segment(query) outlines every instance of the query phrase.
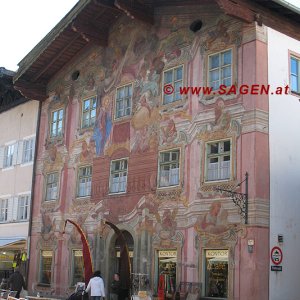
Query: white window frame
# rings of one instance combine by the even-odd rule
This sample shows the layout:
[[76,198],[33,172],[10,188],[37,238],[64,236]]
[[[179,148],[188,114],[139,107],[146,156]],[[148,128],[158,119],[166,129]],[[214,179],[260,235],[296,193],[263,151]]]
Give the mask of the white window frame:
[[[115,120],[122,119],[131,116],[132,108],[132,102],[133,88],[133,84],[131,83],[129,83],[116,88],[115,105]],[[123,96],[125,97],[119,97],[118,99],[119,93],[119,91],[124,89],[126,91],[127,88],[131,88],[131,94],[127,94]],[[126,101],[129,101],[129,105],[125,105]],[[118,110],[119,102],[120,103],[120,107]],[[121,115],[117,113],[120,112],[122,111]]]
[[[88,128],[94,126],[96,119],[97,100],[97,98],[98,97],[94,96],[82,100],[82,104],[81,123],[81,128],[83,129]],[[85,103],[88,102],[89,102],[89,104],[87,108],[85,110]],[[86,118],[84,117],[87,116]],[[86,122],[87,124],[84,123]]]
[[[52,250],[41,250],[40,253],[40,258],[39,275],[39,283],[41,284],[50,285],[52,284],[53,268],[53,261],[54,257],[53,252]],[[50,282],[48,283],[46,283],[42,281],[43,269],[42,270],[43,262],[43,257],[51,257],[51,266],[50,273],[51,271]],[[43,255],[44,254],[46,255]]]
[[[183,87],[184,73],[184,66],[183,64],[164,70],[163,75],[163,82],[162,86],[163,90],[162,94],[163,96],[163,105],[167,105],[182,100],[182,96],[180,92],[180,87]],[[182,68],[182,72],[181,70],[182,75],[181,79],[175,79],[174,75],[178,68],[179,69]],[[168,82],[166,82],[165,78],[165,74],[169,72],[172,72],[172,81]],[[165,86],[166,86],[170,85],[171,90],[173,86],[174,91],[170,94],[166,94],[166,91],[164,90]],[[169,99],[170,97],[171,101],[166,101],[166,99]]]
[[[110,194],[115,194],[126,193],[127,191],[128,168],[128,158],[122,158],[120,159],[112,160],[110,164],[110,173],[109,188]],[[113,168],[114,165],[119,162],[121,166],[119,169],[115,170]],[[126,161],[126,167],[125,169],[124,165]]]
[[[231,86],[233,83],[233,50],[234,49],[230,48],[221,51],[209,54],[208,56],[207,81],[208,86],[213,88],[213,90],[218,90],[221,84],[222,85]],[[230,51],[231,53],[231,63],[229,64],[223,65],[222,62],[222,54],[223,54]],[[210,58],[214,56],[219,56],[219,66],[215,68],[211,68],[210,63]],[[226,77],[222,76],[222,71],[229,66],[231,71],[231,77]],[[219,75],[219,79],[217,80],[210,80],[210,73],[214,71],[218,71]],[[230,84],[225,84],[224,80],[228,79],[230,78]],[[212,83],[214,82],[218,82],[216,86],[214,87]]]
[[[162,151],[159,152],[158,171],[158,188],[164,188],[175,187],[180,185],[180,175],[181,155],[181,149],[179,148],[173,148],[175,149],[170,149]],[[167,153],[169,153],[170,158],[167,162],[163,160],[163,155]],[[172,156],[175,152],[178,153],[178,159],[174,160],[173,161]],[[162,170],[163,165],[164,166],[169,166],[169,170]],[[163,185],[162,182],[163,176],[165,178],[169,177],[168,178]],[[175,175],[178,179],[177,182],[171,182],[174,180],[173,178]],[[173,165],[174,167],[177,163],[177,168],[172,168]],[[175,171],[173,170],[177,170],[172,174],[170,170]],[[165,171],[165,175],[163,175],[162,171]],[[174,173],[176,172],[177,174]]]
[[[55,138],[63,136],[64,116],[64,108],[60,108],[51,112],[50,130],[50,136],[51,138]],[[56,120],[54,120],[54,114],[57,113],[58,115]],[[62,112],[62,116],[60,119],[60,112]],[[55,124],[56,130],[55,128],[55,132],[53,128]],[[61,121],[61,126],[59,126],[59,124]]]
[[8,199],[0,199],[0,222],[8,222],[8,215],[9,211],[8,210],[9,206],[8,203]]
[[[59,173],[57,172],[51,172],[53,173],[48,173],[46,176],[46,186],[45,197],[45,201],[55,201],[58,199],[59,191]],[[48,195],[52,195],[55,194],[56,192],[56,197],[52,197],[48,198]],[[53,178],[53,180],[49,180]],[[56,191],[55,193],[55,189],[56,187]],[[49,194],[48,192],[49,190]],[[57,180],[54,180],[55,179]]]
[[[232,176],[232,139],[228,138],[229,139],[225,139],[207,142],[205,146],[205,182],[211,182],[226,181],[231,180]],[[218,153],[210,153],[211,148],[209,147],[213,144],[218,144]],[[228,152],[224,150],[225,146],[224,145],[225,142],[229,142],[230,148]],[[218,162],[209,163],[209,160],[212,159],[217,159]],[[212,175],[213,170],[212,165],[216,170],[217,174]],[[228,166],[226,168],[222,166],[225,161]],[[229,155],[229,160],[225,160],[223,159]],[[230,175],[225,175],[228,174]]]
[[[18,199],[18,205],[17,220],[20,221],[25,221],[29,220],[29,215],[30,199],[30,195],[20,195]],[[27,217],[24,217],[25,216]]]
[[[91,196],[92,182],[92,166],[90,165],[86,165],[88,166],[82,166],[78,168],[78,172],[77,191],[77,196],[78,198],[89,197]],[[81,171],[85,169],[88,170],[89,168],[89,172],[86,174],[81,174]],[[83,192],[83,193],[81,192],[82,190]],[[83,191],[82,189],[83,187]]]
[[[22,160],[22,164],[28,163],[33,161],[34,157],[35,138],[31,138],[27,139],[24,139],[23,142],[23,149]],[[25,147],[28,146],[27,148]]]
[[[295,93],[300,94],[300,58],[294,55],[290,55],[290,89],[292,93]],[[292,68],[292,60],[296,60],[297,64],[297,68],[296,73],[293,73]],[[292,77],[296,77],[297,87],[296,89],[293,88],[292,83]]]
[[3,168],[9,168],[13,166],[14,158],[15,153],[16,149],[17,148],[15,143],[7,145],[5,145],[4,152],[4,157]]

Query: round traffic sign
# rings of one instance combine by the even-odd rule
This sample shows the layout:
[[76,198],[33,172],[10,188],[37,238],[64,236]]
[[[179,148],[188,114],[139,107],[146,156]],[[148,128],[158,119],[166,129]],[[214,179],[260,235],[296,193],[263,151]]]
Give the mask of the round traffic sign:
[[281,264],[283,258],[283,254],[281,249],[278,247],[276,246],[272,248],[271,253],[271,259],[274,264],[277,265]]

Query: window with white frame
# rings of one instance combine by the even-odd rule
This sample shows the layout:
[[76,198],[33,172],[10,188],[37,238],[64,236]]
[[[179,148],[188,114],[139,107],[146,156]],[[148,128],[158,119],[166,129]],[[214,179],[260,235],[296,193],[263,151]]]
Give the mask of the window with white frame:
[[128,159],[122,159],[118,160],[115,160],[111,162],[110,175],[110,193],[117,193],[126,192],[127,184],[128,163]]
[[174,150],[160,152],[159,159],[159,187],[162,187],[175,186],[179,184],[179,178],[180,172],[179,174],[180,166],[180,152],[179,148]]
[[8,199],[0,199],[0,222],[6,222],[8,219]]
[[28,195],[23,195],[25,196],[20,196],[18,200],[18,220],[28,220],[29,216],[29,208],[30,196]]
[[23,141],[23,152],[22,163],[27,163],[33,161],[34,153],[35,138],[31,138]]
[[93,97],[88,99],[83,100],[82,105],[82,122],[81,127],[83,128],[87,128],[92,126],[95,124],[96,114],[97,97]]
[[43,250],[41,251],[40,262],[40,268],[39,283],[50,285],[51,283],[52,268],[53,252],[48,250]]
[[131,115],[132,90],[132,84],[128,84],[128,85],[121,87],[117,88],[116,98],[115,113],[115,117],[116,119]]
[[215,54],[209,55],[208,59],[209,61],[209,66],[208,70],[209,74],[208,77],[208,82],[209,86],[213,88],[213,90],[218,90],[220,86],[220,85],[231,86],[232,84],[232,49],[224,51]]
[[58,137],[62,136],[63,122],[64,110],[62,109],[58,109],[60,110],[53,111],[51,115],[50,134],[51,137]]
[[79,168],[78,177],[78,197],[83,197],[90,196],[91,194],[91,190],[92,172],[92,167],[90,166],[87,166]]
[[13,160],[15,148],[15,144],[10,145],[6,146],[5,145],[4,154],[4,165],[3,163],[4,168],[7,168],[12,166],[13,164]]
[[290,61],[290,81],[291,91],[293,92],[300,93],[300,59],[293,56],[291,56]]
[[47,175],[46,188],[46,201],[56,200],[58,197],[58,182],[59,176],[58,172],[56,172]]
[[230,179],[231,175],[231,140],[226,140],[224,141],[220,141],[208,143],[206,145],[206,180],[209,181],[225,180]]
[[83,282],[84,280],[84,269],[83,254],[82,250],[73,250],[72,253],[72,271],[73,269],[72,276],[72,285],[74,285],[78,282]]
[[182,88],[183,82],[183,67],[182,65],[177,67],[164,71],[163,82],[164,93],[163,94],[163,104],[168,104],[182,99],[182,97],[180,91],[181,86]]

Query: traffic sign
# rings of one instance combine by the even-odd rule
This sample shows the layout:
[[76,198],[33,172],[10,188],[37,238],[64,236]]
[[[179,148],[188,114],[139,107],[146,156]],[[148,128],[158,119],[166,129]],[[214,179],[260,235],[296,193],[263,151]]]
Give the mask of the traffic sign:
[[277,265],[281,264],[283,258],[283,254],[281,249],[278,247],[276,246],[272,248],[271,253],[271,259],[274,264]]

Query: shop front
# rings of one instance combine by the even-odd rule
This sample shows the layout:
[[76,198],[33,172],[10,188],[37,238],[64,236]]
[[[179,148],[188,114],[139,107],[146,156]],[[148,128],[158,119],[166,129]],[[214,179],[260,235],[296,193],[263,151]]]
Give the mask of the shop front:
[[222,299],[228,299],[228,249],[205,249],[204,265],[204,269],[205,277],[204,275],[205,285],[205,296],[208,297]]
[[26,239],[22,238],[0,238],[0,278],[8,278],[13,271],[14,268],[19,267],[20,271],[24,276],[26,273],[27,249],[27,244]]
[[159,299],[173,299],[174,295],[176,291],[176,286],[177,264],[177,250],[171,249],[167,250],[157,250],[157,268],[156,272],[157,284],[157,292]]

